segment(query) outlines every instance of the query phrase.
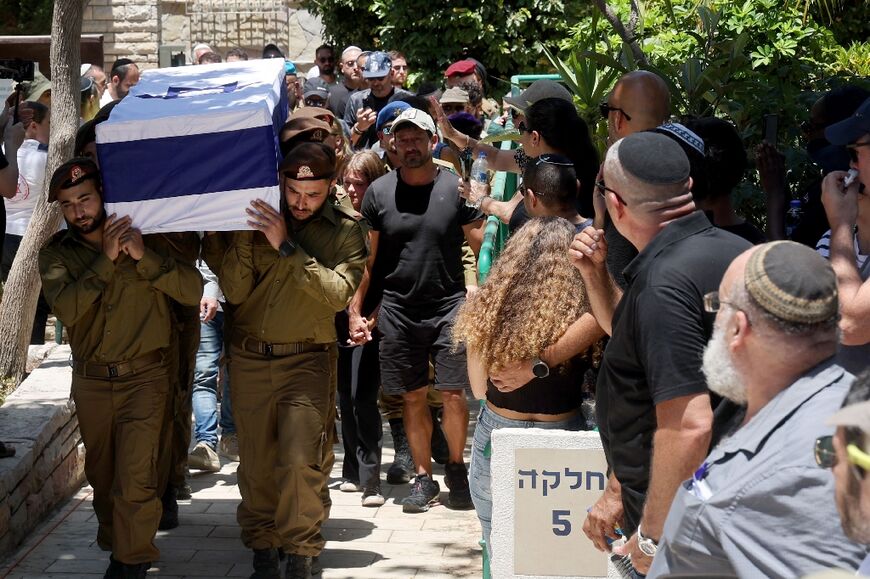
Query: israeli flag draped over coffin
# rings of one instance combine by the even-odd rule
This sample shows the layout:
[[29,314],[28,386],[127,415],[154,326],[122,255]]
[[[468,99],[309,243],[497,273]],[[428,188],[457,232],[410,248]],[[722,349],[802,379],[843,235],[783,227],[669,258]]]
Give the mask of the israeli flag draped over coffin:
[[140,81],[112,111],[110,118],[96,127],[97,152],[102,172],[107,214],[131,215],[135,227],[146,233],[197,231],[227,231],[248,229],[245,210],[253,199],[259,198],[278,208],[280,195],[277,168],[280,158],[278,136],[287,116],[288,105],[284,83],[284,62],[281,58],[161,69],[143,71]]

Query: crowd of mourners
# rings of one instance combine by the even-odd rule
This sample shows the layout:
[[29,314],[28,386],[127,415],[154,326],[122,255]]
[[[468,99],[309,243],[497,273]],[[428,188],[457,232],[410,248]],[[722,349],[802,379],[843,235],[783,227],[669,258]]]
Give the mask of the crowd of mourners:
[[[306,75],[284,60],[289,119],[280,131],[280,206],[256,200],[245,209],[248,231],[142,234],[127,215],[106,214],[95,131],[140,79],[137,64],[122,58],[107,73],[96,65],[81,65],[81,119],[73,158],[46,177],[52,84],[40,75],[3,111],[0,189],[5,200],[2,272],[5,282],[41,191],[58,206],[66,225],[40,250],[41,293],[31,341],[41,344],[50,312],[66,326],[72,352],[72,384],[98,523],[97,544],[111,554],[105,578],[143,577],[158,558],[155,531],[179,526],[178,500],[191,498],[188,469],[217,472],[223,459],[238,462],[240,538],[252,552],[253,579],[312,577],[325,542],[320,529],[330,512],[329,480],[340,426],[344,454],[339,491],[359,494],[362,507],[381,507],[384,417],[396,451],[385,484],[410,486],[402,511],[421,514],[442,500],[448,509],[476,509],[490,558],[505,556],[492,548],[491,436],[497,428],[599,430],[610,477],[582,528],[595,547],[623,562],[626,576],[819,577],[870,575],[870,200],[870,91],[855,83],[820,95],[802,126],[807,152],[820,177],[792,191],[783,156],[770,141],[748,152],[735,126],[725,118],[674,118],[668,83],[650,71],[623,74],[599,107],[607,126],[607,151],[600,155],[568,89],[556,81],[540,80],[496,102],[485,66],[469,57],[446,68],[442,84],[408,89],[409,62],[401,53],[323,46]],[[738,212],[731,193],[747,178],[752,156],[768,203],[764,232]],[[511,235],[480,287],[476,263],[487,215],[506,224]],[[484,156],[491,171],[517,173],[519,189],[504,200],[469,178],[471,162]],[[239,48],[222,56],[202,43],[192,51],[195,65],[248,60]],[[495,148],[483,138],[509,131],[520,143],[514,150]],[[468,467],[465,460],[470,408],[477,413]],[[433,462],[442,465],[446,497],[433,475]],[[261,58],[285,58],[277,46],[266,45]]]

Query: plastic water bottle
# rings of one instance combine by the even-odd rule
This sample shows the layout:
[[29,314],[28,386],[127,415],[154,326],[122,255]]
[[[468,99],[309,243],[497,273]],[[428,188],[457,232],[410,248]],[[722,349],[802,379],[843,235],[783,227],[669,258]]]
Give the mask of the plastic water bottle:
[[480,152],[477,158],[472,165],[470,181],[471,193],[471,197],[479,200],[473,204],[470,200],[466,200],[466,205],[475,208],[479,208],[482,200],[486,193],[486,188],[489,182],[488,165],[486,153]]

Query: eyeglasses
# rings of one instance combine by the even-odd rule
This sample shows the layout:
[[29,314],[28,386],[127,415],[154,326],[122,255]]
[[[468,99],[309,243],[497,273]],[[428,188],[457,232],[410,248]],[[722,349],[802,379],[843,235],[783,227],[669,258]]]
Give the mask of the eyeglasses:
[[704,310],[708,313],[717,313],[723,305],[727,305],[733,308],[733,309],[745,312],[744,310],[736,306],[733,302],[720,299],[718,291],[713,291],[703,295],[703,302]]
[[617,198],[623,205],[628,206],[628,205],[618,192],[611,188],[607,187],[603,180],[598,180],[595,184],[596,189],[599,195],[603,197],[605,192],[609,192],[614,194]]
[[535,166],[542,164],[546,164],[565,167],[573,167],[574,163],[562,155],[550,154],[542,154],[536,159]]
[[616,107],[610,105],[607,101],[604,101],[599,104],[599,110],[602,117],[608,118],[610,112],[617,111],[623,114],[628,121],[632,120],[631,116],[626,113],[623,109]]
[[857,148],[863,147],[870,146],[870,140],[865,142],[857,143],[846,145],[851,161],[857,163],[858,161],[858,153]]
[[360,67],[358,62],[354,59],[351,60],[343,61],[343,65],[350,68],[358,68]]

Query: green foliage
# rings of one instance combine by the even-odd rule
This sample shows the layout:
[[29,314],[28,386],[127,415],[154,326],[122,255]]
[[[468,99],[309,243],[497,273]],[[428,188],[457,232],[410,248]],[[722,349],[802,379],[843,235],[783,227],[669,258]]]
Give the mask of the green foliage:
[[[808,118],[811,105],[822,92],[849,81],[859,81],[870,72],[870,44],[865,41],[841,47],[831,30],[814,19],[815,7],[805,13],[805,2],[782,2],[778,0],[672,0],[647,4],[635,37],[649,60],[648,68],[660,74],[671,86],[676,117],[721,115],[734,122],[751,152],[761,139],[761,118],[766,114],[779,114],[779,146],[784,152],[794,181],[800,183],[819,176],[804,154],[799,124]],[[583,111],[594,105],[594,96],[609,90],[618,75],[639,67],[607,22],[591,19],[578,22],[560,46],[558,57],[548,55],[561,75],[596,79],[597,83],[569,83]],[[748,217],[763,226],[763,197],[752,181],[736,195]],[[613,0],[611,4],[626,22],[629,11],[628,0]],[[605,122],[594,114],[586,118],[598,123],[595,131],[599,137],[605,135]],[[828,7],[835,11],[842,3],[829,2]]]
[[54,2],[50,0],[0,0],[0,35],[45,35],[51,33],[51,25]]
[[[437,79],[449,63],[467,56],[478,58],[487,68],[490,76],[505,79],[518,72],[530,73],[544,71],[548,66],[534,46],[538,40],[551,45],[568,35],[570,22],[576,21],[594,12],[591,7],[579,2],[556,0],[500,0],[488,2],[461,0],[434,2],[427,0],[305,0],[303,5],[322,17],[326,37],[338,47],[354,44],[366,48],[397,49],[405,54],[413,68],[424,72],[424,78]],[[497,90],[506,93],[507,84]]]

